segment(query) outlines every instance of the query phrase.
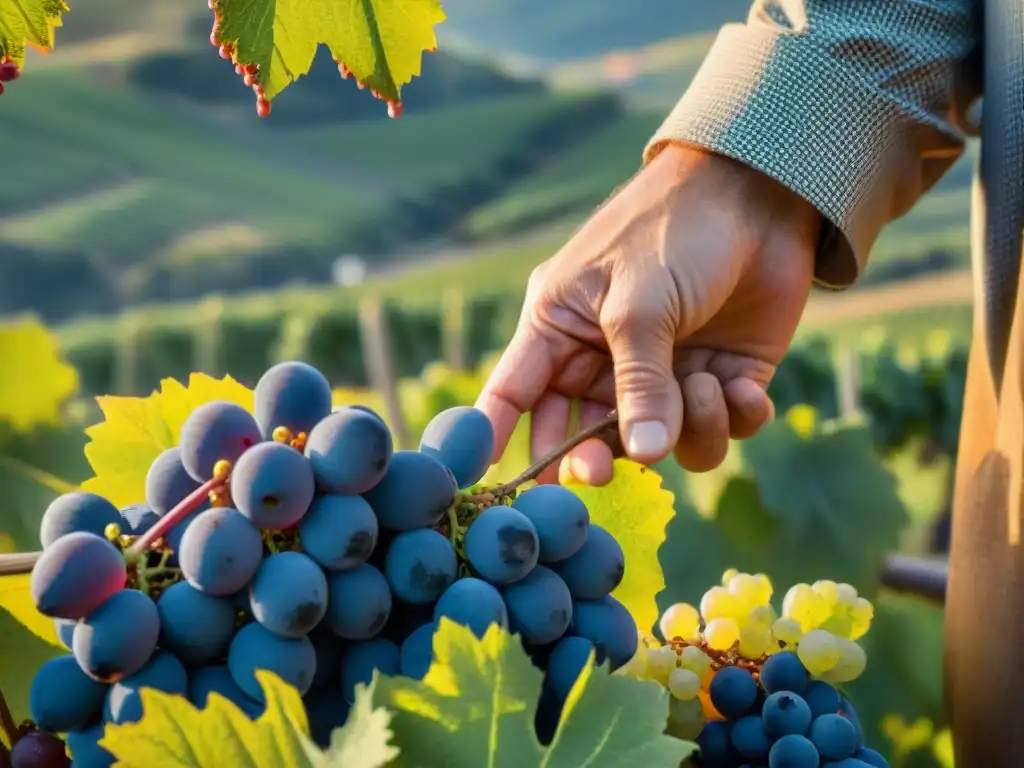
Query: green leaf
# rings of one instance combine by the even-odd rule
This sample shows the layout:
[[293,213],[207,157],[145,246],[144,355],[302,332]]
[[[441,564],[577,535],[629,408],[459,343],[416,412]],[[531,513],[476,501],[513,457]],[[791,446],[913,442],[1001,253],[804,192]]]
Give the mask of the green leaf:
[[899,535],[908,520],[907,511],[899,496],[896,478],[881,465],[865,426],[830,421],[817,426],[809,435],[801,434],[785,421],[779,421],[742,445],[743,460],[753,471],[763,507],[779,520],[780,526],[770,542],[774,553],[768,562],[778,562],[791,579],[779,579],[780,574],[769,573],[780,584],[824,578],[848,582],[869,598],[875,594],[884,556],[899,546]]
[[319,44],[326,43],[337,61],[342,62],[357,80],[390,102],[400,101],[400,88],[420,73],[422,52],[437,47],[434,27],[445,19],[439,0],[218,0],[217,12],[221,20],[218,29],[221,43],[235,43],[238,61],[245,65],[256,64],[259,68],[259,79],[267,99],[272,99],[300,76],[308,74]]
[[[61,358],[56,338],[35,319],[0,323],[0,358],[7,362],[0,369],[0,421],[10,424],[15,430],[25,431],[38,426],[53,426],[60,423],[65,402],[78,389],[78,375],[76,370]],[[5,0],[0,6],[0,34],[2,34],[4,21],[10,11],[9,0]],[[25,0],[14,0],[14,7],[18,9]]]
[[673,494],[664,488],[661,477],[654,471],[626,459],[615,461],[613,480],[603,487],[593,487],[572,480],[565,485],[587,503],[592,522],[606,529],[622,545],[626,565],[624,579],[612,595],[627,608],[641,630],[650,631],[660,616],[655,598],[665,587],[665,577],[658,559],[658,551],[666,539],[666,529],[675,513]]
[[548,768],[580,768],[586,765],[629,768],[639,765],[678,765],[696,746],[664,735],[668,695],[660,685],[605,673],[604,669],[587,668],[578,680],[564,710],[561,724],[549,749],[538,743],[533,726],[543,677],[523,650],[519,639],[493,625],[481,640],[470,631],[443,618],[434,639],[435,662],[422,682],[399,677],[381,677],[376,681],[375,700],[395,713],[392,726],[403,756],[397,764],[412,766]]
[[311,741],[305,712],[299,692],[268,671],[260,670],[256,674],[267,700],[265,713],[254,722],[233,704],[218,694],[211,694],[206,709],[199,710],[183,697],[149,689],[141,690],[144,715],[140,722],[123,725],[108,725],[100,744],[115,757],[119,768],[150,768],[155,765],[170,768],[210,768],[224,766],[235,768],[324,768],[326,757]]
[[20,66],[24,63],[26,43],[45,53],[53,47],[53,30],[61,25],[61,14],[69,9],[63,0],[3,0],[0,4],[0,50]]
[[392,734],[390,727],[392,716],[387,710],[373,705],[373,690],[358,684],[355,693],[355,701],[350,710],[346,724],[332,733],[330,746],[327,752],[328,766],[332,768],[383,768],[398,757],[400,751],[391,744]]

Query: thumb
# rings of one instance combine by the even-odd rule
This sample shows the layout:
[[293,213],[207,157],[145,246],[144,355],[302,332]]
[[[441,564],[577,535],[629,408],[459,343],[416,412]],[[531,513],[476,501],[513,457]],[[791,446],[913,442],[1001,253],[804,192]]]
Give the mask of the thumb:
[[679,438],[683,417],[683,402],[681,390],[673,372],[673,356],[676,331],[676,319],[669,303],[652,300],[662,289],[647,291],[634,288],[628,291],[611,289],[602,307],[600,321],[613,363],[618,413],[623,446],[631,459],[649,465],[664,458],[672,451]]

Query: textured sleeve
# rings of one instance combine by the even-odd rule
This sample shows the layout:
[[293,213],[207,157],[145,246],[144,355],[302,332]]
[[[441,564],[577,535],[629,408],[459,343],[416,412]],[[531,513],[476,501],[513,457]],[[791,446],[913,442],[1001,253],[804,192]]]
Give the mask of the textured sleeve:
[[815,274],[820,285],[845,288],[860,275],[871,247],[883,226],[906,212],[962,154],[965,137],[964,112],[978,94],[981,0],[756,0],[745,23],[723,27],[691,85],[645,149],[645,161],[649,161],[669,142],[687,143],[734,158],[776,179],[814,205],[826,219]]

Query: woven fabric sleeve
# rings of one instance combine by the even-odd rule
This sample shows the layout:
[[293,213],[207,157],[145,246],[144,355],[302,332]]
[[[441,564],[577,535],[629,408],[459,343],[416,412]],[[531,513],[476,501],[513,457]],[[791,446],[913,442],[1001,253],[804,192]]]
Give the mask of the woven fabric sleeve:
[[644,150],[647,163],[669,142],[682,142],[732,157],[778,180],[814,205],[826,219],[815,276],[821,285],[838,289],[850,285],[862,271],[873,243],[885,224],[907,212],[962,153],[965,138],[963,113],[978,94],[978,45],[981,0],[756,0],[746,23],[724,26],[689,88]]

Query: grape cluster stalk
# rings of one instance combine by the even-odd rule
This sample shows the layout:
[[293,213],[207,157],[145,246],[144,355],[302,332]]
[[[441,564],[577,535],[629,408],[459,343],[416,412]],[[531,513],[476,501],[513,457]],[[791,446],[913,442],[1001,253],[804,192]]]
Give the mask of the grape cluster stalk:
[[625,555],[612,534],[592,522],[586,503],[562,485],[523,486],[585,439],[599,437],[614,444],[618,426],[614,412],[507,484],[480,487],[495,449],[494,430],[484,413],[467,406],[442,411],[426,426],[418,450],[396,450],[386,421],[359,404],[333,407],[331,387],[318,369],[292,361],[269,368],[255,386],[253,412],[227,401],[206,402],[187,415],[178,444],[159,455],[148,469],[144,500],[120,509],[101,496],[80,490],[59,496],[42,515],[41,551],[29,579],[36,610],[54,619],[57,636],[69,652],[43,665],[30,687],[30,721],[24,727],[36,743],[60,744],[64,757],[12,754],[13,768],[54,768],[59,765],[109,766],[114,759],[100,744],[106,725],[136,723],[143,717],[142,688],[184,697],[201,709],[216,692],[255,720],[267,704],[256,670],[272,672],[303,695],[315,740],[326,746],[334,728],[344,724],[356,690],[376,673],[422,679],[433,663],[433,640],[442,619],[461,625],[481,637],[495,624],[513,633],[545,677],[535,726],[541,742],[551,742],[569,692],[586,664],[598,663],[615,672],[637,654],[640,634],[627,609],[611,595],[625,576]]

